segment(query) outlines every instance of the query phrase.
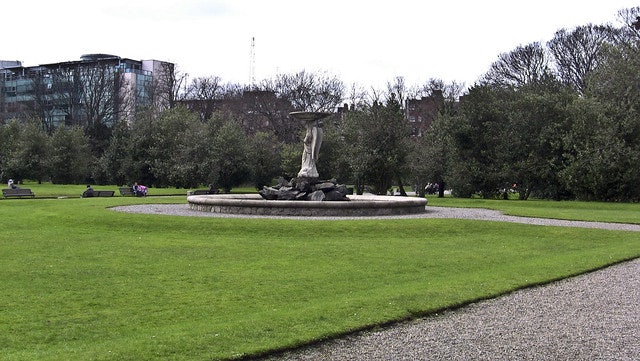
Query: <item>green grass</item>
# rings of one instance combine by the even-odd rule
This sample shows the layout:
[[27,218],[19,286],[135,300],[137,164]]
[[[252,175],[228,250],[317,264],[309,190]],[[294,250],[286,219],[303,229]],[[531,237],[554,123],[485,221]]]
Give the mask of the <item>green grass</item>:
[[[218,219],[119,213],[106,208],[117,204],[185,202],[184,196],[176,197],[0,200],[0,285],[0,360],[185,360],[228,359],[301,345],[394,321],[408,319],[588,271],[640,256],[640,233],[460,220],[426,219],[394,220],[322,221]],[[626,218],[626,209],[612,209],[610,218]],[[574,216],[581,217],[579,207],[575,207]],[[591,211],[583,210],[584,217],[591,217]]]
[[498,210],[510,215],[519,216],[573,220],[605,222],[640,224],[640,203],[614,203],[571,201],[529,200],[524,201],[516,200],[496,200],[476,199],[452,198],[448,197],[440,198],[434,197],[428,197],[428,205],[433,206],[484,208]]
[[[86,188],[86,184],[76,185],[67,185],[53,184],[49,182],[44,182],[40,183],[33,181],[26,181],[18,186],[22,188],[27,188],[31,189],[37,198],[77,197],[80,197],[83,192]],[[167,187],[169,188],[149,188],[148,196],[186,195],[188,190],[183,188]],[[125,185],[92,185],[95,190],[114,190],[116,198],[120,195],[117,189]],[[255,192],[255,188],[248,186],[244,186],[232,189],[232,193],[242,193]],[[193,189],[205,189],[208,187],[202,186]],[[6,184],[5,186],[1,188],[6,188]]]

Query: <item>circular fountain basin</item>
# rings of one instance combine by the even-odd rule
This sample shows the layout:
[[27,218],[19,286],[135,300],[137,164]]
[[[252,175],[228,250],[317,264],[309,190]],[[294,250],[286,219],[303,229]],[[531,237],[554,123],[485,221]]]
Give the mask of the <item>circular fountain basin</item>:
[[370,216],[416,214],[425,212],[426,198],[387,196],[363,195],[348,195],[350,201],[307,201],[265,200],[258,194],[217,194],[215,195],[196,195],[187,197],[190,209],[199,211],[228,214],[262,215],[277,216],[325,216],[330,217],[351,216]]

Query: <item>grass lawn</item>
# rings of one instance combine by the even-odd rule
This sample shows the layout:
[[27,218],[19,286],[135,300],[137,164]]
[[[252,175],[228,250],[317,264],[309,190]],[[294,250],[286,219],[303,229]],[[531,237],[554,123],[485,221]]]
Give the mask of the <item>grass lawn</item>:
[[[86,184],[76,185],[67,185],[53,184],[49,182],[38,183],[33,181],[24,181],[26,182],[18,185],[22,188],[28,188],[32,190],[37,198],[74,197],[80,197],[86,188]],[[187,195],[187,189],[169,188],[149,188],[149,195]],[[111,190],[115,191],[114,196],[119,197],[120,195],[118,188],[120,187],[124,187],[124,185],[91,185],[96,190]],[[5,185],[1,188],[6,188],[6,183]]]
[[474,199],[452,198],[448,197],[440,198],[434,197],[428,197],[428,205],[433,206],[460,207],[483,208],[498,210],[510,215],[531,217],[604,222],[640,224],[640,203],[614,203],[571,201],[529,200],[522,201],[518,200],[508,200]]
[[[542,284],[640,256],[640,233],[463,220],[429,219],[334,221],[200,218],[120,213],[109,210],[109,206],[138,203],[185,202],[185,197],[137,197],[0,200],[0,285],[0,360],[179,360],[230,359],[303,344],[394,321],[421,316],[532,285]],[[566,203],[526,203],[517,206],[518,212],[552,214]],[[571,207],[571,217],[589,219],[608,204],[591,203],[589,207]],[[630,208],[612,209],[605,213],[610,221],[625,221],[633,211],[638,219],[640,206],[631,204]],[[508,201],[494,207],[515,207]],[[430,199],[430,204],[455,205]],[[50,194],[64,194],[55,188]]]

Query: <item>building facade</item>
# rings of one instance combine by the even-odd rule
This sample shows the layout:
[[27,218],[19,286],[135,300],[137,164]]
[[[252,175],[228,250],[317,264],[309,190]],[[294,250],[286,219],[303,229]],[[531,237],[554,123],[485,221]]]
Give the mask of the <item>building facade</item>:
[[442,91],[435,90],[431,95],[417,99],[407,99],[405,107],[405,117],[411,128],[411,136],[421,138],[426,132],[442,107],[444,106],[444,97]]
[[82,56],[80,60],[26,67],[19,61],[0,61],[0,124],[10,119],[22,119],[30,117],[37,117],[43,120],[43,124],[52,129],[62,124],[91,126],[97,124],[110,125],[119,120],[130,120],[142,106],[164,107],[169,105],[173,84],[174,64],[155,60],[134,60],[107,54],[91,54]]

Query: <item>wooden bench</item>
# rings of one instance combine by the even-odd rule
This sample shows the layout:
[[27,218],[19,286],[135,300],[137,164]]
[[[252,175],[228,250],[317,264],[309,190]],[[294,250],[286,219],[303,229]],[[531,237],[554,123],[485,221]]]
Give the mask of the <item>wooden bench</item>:
[[93,190],[93,193],[92,191],[91,195],[86,194],[86,191],[83,193],[81,197],[83,198],[92,197],[111,197],[114,195],[115,191],[111,190]]
[[201,189],[197,190],[191,190],[187,192],[187,195],[201,195],[216,194],[220,192],[216,191],[212,191],[209,189]]
[[111,197],[114,195],[115,191],[111,190],[94,190],[93,193],[92,197]]
[[111,190],[94,190],[94,197],[111,197],[114,195],[115,191]]
[[123,187],[119,188],[119,191],[122,196],[135,196],[135,195],[132,188],[128,187]]
[[35,195],[30,189],[26,188],[17,188],[15,189],[2,189],[3,196],[4,198],[15,197],[19,198],[26,197],[30,197],[34,199]]

